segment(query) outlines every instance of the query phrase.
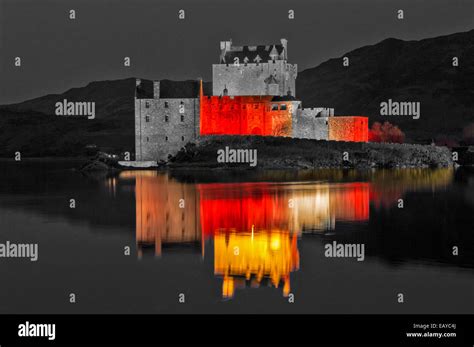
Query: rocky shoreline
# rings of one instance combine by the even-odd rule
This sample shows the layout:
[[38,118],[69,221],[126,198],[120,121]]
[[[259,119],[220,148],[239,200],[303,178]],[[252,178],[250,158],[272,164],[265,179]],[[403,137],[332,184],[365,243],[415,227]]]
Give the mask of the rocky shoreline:
[[[354,168],[358,169],[377,168],[436,168],[453,166],[452,154],[449,148],[430,145],[367,143],[324,141],[278,137],[242,136],[208,136],[199,140],[196,144],[190,143],[174,156],[170,158],[167,167],[172,168],[223,168],[256,169],[306,169],[329,168]],[[218,151],[226,148],[257,151],[257,165],[251,167],[248,163],[218,162]]]

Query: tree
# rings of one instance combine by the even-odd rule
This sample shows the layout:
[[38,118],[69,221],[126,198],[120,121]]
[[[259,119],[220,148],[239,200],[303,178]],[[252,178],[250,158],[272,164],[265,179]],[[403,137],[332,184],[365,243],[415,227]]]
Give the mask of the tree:
[[378,122],[374,122],[369,132],[369,141],[372,142],[395,143],[403,143],[405,138],[404,133],[400,130],[398,126],[392,124],[386,121],[382,124]]

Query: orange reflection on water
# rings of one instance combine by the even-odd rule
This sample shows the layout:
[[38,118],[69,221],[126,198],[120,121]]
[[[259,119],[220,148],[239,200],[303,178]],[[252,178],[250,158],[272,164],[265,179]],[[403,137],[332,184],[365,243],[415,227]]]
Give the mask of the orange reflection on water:
[[297,236],[286,231],[276,230],[266,230],[246,232],[218,233],[214,235],[214,274],[223,277],[223,288],[222,293],[224,298],[233,297],[235,289],[239,287],[245,287],[246,281],[251,281],[252,287],[258,287],[264,278],[268,278],[273,286],[278,287],[282,282],[284,296],[288,296],[290,292],[290,272],[297,270],[299,266],[299,253],[297,247]]
[[198,199],[194,185],[180,183],[169,179],[167,175],[152,174],[148,171],[135,171],[136,229],[136,239],[139,257],[142,255],[143,247],[153,246],[156,255],[161,255],[163,245],[190,243],[201,244],[201,233],[199,219],[199,213],[196,213],[198,206]]

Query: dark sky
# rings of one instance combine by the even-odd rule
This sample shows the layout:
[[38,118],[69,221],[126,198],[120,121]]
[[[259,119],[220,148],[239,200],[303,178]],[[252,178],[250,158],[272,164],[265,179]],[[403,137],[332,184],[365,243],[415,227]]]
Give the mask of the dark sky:
[[[17,102],[51,93],[60,93],[72,87],[82,86],[91,81],[131,77],[180,79],[211,78],[211,64],[219,61],[219,41],[231,38],[235,44],[263,44],[278,43],[281,36],[289,39],[289,61],[299,65],[299,71],[362,46],[376,43],[388,37],[413,40],[470,30],[474,28],[474,0],[468,0],[225,0],[0,0],[0,104]],[[397,9],[405,10],[405,19],[401,21],[395,18]],[[132,67],[123,67],[123,56],[131,56]],[[22,68],[14,68],[14,59],[17,55],[22,58]],[[186,20],[177,20],[178,9],[186,10]],[[69,20],[69,9],[76,9],[77,20]],[[288,20],[288,9],[295,10],[295,20]]]

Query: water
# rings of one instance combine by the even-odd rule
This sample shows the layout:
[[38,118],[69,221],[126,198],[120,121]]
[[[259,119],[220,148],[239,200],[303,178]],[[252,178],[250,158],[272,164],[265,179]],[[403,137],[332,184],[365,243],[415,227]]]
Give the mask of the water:
[[[474,172],[465,169],[352,171],[339,170],[252,172],[213,172],[193,171],[162,173],[151,171],[126,171],[114,174],[85,174],[72,170],[78,162],[0,162],[0,242],[39,243],[39,260],[0,258],[0,313],[474,313]],[[325,257],[325,245],[333,242],[365,245],[365,259]],[[69,303],[70,293],[76,294],[76,304]],[[404,304],[397,303],[398,293],[404,294]],[[75,199],[76,208],[70,208],[70,199]],[[458,247],[459,255],[453,256],[453,246]],[[180,294],[184,294],[185,304],[179,302]],[[128,246],[131,255],[125,255]]]

